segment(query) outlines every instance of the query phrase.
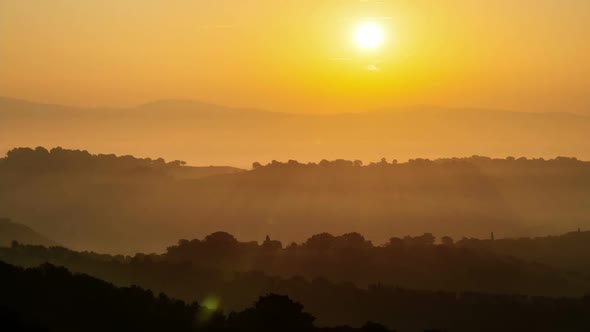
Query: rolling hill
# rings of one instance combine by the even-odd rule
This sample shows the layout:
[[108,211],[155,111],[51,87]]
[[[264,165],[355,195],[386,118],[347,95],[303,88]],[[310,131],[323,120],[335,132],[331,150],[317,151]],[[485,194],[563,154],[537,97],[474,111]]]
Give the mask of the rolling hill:
[[10,246],[13,240],[23,244],[53,246],[58,245],[53,241],[48,239],[27,226],[12,222],[7,218],[0,218],[0,246]]
[[267,234],[285,243],[303,240],[313,234],[360,232],[376,243],[383,243],[395,236],[413,235],[430,232],[440,236],[488,238],[492,231],[499,237],[539,236],[590,228],[587,216],[590,211],[590,163],[571,158],[560,158],[548,160],[519,158],[495,159],[483,157],[457,158],[432,160],[416,159],[403,163],[382,161],[364,166],[358,161],[335,160],[309,164],[292,161],[285,163],[274,162],[248,171],[234,171],[202,177],[178,176],[173,174],[194,171],[178,162],[110,155],[93,155],[85,151],[37,148],[11,150],[7,157],[0,159],[0,211],[27,224],[68,247],[118,253],[159,252],[179,238],[192,238],[223,230],[249,241],[263,239]]

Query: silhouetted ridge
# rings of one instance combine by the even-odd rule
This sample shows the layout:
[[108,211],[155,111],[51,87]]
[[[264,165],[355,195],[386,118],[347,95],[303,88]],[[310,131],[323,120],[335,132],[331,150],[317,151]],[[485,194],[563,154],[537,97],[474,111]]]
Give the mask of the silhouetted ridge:
[[[46,264],[34,269],[20,269],[0,262],[1,289],[0,308],[18,315],[23,324],[34,324],[47,331],[176,331],[192,331],[197,313],[202,310],[197,304],[187,305],[180,301],[170,299],[162,294],[156,297],[153,293],[137,287],[117,288],[112,285],[86,275],[73,275],[64,268]],[[25,330],[9,326],[3,325],[8,331]]]
[[[313,326],[314,317],[303,311],[303,306],[285,296],[270,294],[262,296],[255,302],[253,307],[240,312],[233,312],[227,317],[221,312],[212,308],[203,307],[195,303],[189,304],[169,297],[162,293],[156,296],[150,291],[135,286],[119,288],[100,280],[84,275],[71,274],[67,269],[49,264],[44,264],[36,268],[22,269],[0,262],[0,290],[2,294],[0,298],[0,325],[8,331],[179,331],[266,331],[270,332],[283,331],[301,332],[323,330]],[[370,329],[332,328],[328,331],[372,331],[376,325],[373,323],[365,325]],[[382,331],[391,331],[378,324]]]
[[[311,320],[310,314],[317,317],[316,326],[343,325],[364,326],[363,331],[375,328],[379,331],[383,330],[380,325],[366,324],[367,321],[379,321],[400,331],[417,332],[431,327],[449,331],[465,332],[478,331],[486,332],[499,331],[586,331],[590,325],[590,301],[588,297],[558,298],[512,294],[495,294],[472,292],[455,292],[412,290],[380,284],[371,285],[367,288],[358,288],[348,283],[335,283],[321,277],[310,281],[298,277],[290,278],[271,277],[260,272],[248,272],[236,273],[201,268],[194,264],[169,262],[157,255],[138,255],[131,257],[100,255],[92,253],[78,253],[62,248],[49,248],[19,245],[9,249],[0,249],[0,259],[35,266],[40,261],[50,261],[57,264],[63,264],[75,271],[88,273],[123,286],[138,284],[156,293],[163,292],[186,301],[199,300],[210,308],[220,307],[227,312],[234,311],[238,314],[228,314],[227,325],[240,331],[268,331],[292,331],[289,326],[296,326],[305,330]],[[18,289],[19,283],[1,283],[0,287]],[[326,331],[347,331],[351,328],[333,329],[321,328]],[[91,298],[92,291],[85,290],[83,298]],[[252,303],[262,295],[262,300],[252,308]],[[217,315],[213,322],[223,321],[222,316]],[[280,327],[281,322],[292,322],[288,326]],[[267,294],[284,294],[290,297],[271,295]],[[50,287],[41,282],[38,287]],[[304,311],[296,301],[306,306]],[[0,276],[1,280],[12,280]],[[488,269],[480,273],[490,273]],[[21,278],[22,282],[31,279]],[[73,283],[66,282],[67,287]],[[71,300],[65,296],[64,301]]]

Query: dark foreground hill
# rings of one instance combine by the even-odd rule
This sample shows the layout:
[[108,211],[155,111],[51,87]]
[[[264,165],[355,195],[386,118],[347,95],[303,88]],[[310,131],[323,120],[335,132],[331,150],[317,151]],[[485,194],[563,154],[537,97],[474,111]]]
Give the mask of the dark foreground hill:
[[180,161],[165,162],[161,159],[140,159],[129,156],[93,155],[85,151],[37,148],[13,150],[0,161],[0,210],[4,215],[33,228],[60,243],[72,248],[121,253],[164,251],[165,246],[181,238],[201,237],[221,229],[247,240],[261,240],[267,235],[286,243],[303,240],[314,234],[327,231],[338,234],[358,232],[377,244],[387,243],[392,234],[422,234],[427,232],[459,238],[463,236],[485,238],[492,232],[500,237],[537,236],[567,232],[579,228],[590,228],[590,163],[571,158],[541,159],[496,159],[477,157],[430,160],[416,159],[403,163],[384,161],[362,166],[362,162],[341,160],[304,164],[293,161],[260,165],[249,171],[221,169],[214,175],[198,177]]
[[[324,279],[316,279],[312,283],[300,278],[281,279],[258,273],[230,274],[218,271],[203,270],[189,264],[176,264],[154,261],[147,257],[136,256],[131,262],[110,261],[101,257],[58,250],[64,259],[124,284],[121,280],[126,279],[153,290],[146,291],[136,287],[116,288],[109,284],[84,275],[71,275],[67,270],[50,265],[24,270],[0,263],[0,292],[0,318],[4,324],[32,325],[52,331],[99,331],[110,330],[133,331],[294,331],[355,331],[350,328],[312,328],[313,316],[304,312],[303,307],[284,296],[262,296],[252,308],[252,303],[263,294],[273,293],[284,294],[302,303],[307,311],[317,317],[316,326],[349,324],[362,327],[361,331],[372,332],[388,330],[377,324],[366,324],[366,320],[379,321],[398,331],[417,332],[425,329],[451,331],[548,331],[587,331],[590,326],[590,302],[588,298],[557,298],[463,292],[419,291],[379,285],[374,285],[362,290],[349,284],[332,283]],[[186,304],[163,295],[153,296],[164,289],[173,296],[188,299],[200,298],[203,306]],[[238,312],[224,316],[211,310],[232,307]],[[33,248],[16,248],[24,252]]]
[[37,268],[23,269],[0,262],[0,290],[2,294],[0,298],[0,325],[3,331],[19,332],[24,331],[154,331],[169,332],[192,331],[264,332],[287,331],[285,332],[343,331],[386,332],[391,331],[381,325],[369,322],[360,329],[353,329],[348,327],[332,328],[318,328],[313,325],[315,318],[302,310],[303,306],[284,296],[271,294],[260,297],[253,306],[240,312],[233,312],[228,316],[212,307],[201,306],[196,303],[189,304],[169,297],[161,293],[157,297],[150,291],[135,286],[122,288],[118,288],[106,282],[84,275],[71,274],[67,269],[46,264]]

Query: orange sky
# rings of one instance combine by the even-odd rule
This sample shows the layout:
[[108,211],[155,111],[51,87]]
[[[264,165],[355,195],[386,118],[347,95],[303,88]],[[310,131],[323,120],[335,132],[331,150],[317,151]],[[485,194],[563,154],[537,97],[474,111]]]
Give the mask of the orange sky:
[[[179,98],[192,99],[232,106],[243,106],[295,112],[322,112],[361,111],[380,107],[420,104],[434,104],[442,106],[470,106],[522,110],[590,112],[590,0],[496,0],[400,0],[396,1],[348,0],[77,0],[1,0],[0,5],[0,95],[54,103],[89,106],[128,106],[159,99]],[[365,21],[374,21],[385,29],[386,41],[383,47],[372,52],[359,51],[352,42],[354,26]]]

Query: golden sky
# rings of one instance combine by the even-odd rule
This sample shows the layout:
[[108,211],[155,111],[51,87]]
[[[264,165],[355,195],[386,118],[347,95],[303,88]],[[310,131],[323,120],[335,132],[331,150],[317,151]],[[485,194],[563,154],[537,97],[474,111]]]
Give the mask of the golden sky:
[[[324,112],[361,111],[390,106],[429,104],[444,106],[471,106],[532,111],[557,111],[590,112],[590,1],[586,0],[379,0],[6,0],[0,0],[0,95],[54,103],[87,106],[129,106],[153,100],[183,98],[227,105],[295,112]],[[385,31],[384,46],[371,51],[357,49],[353,41],[354,27],[368,21],[376,23]]]

